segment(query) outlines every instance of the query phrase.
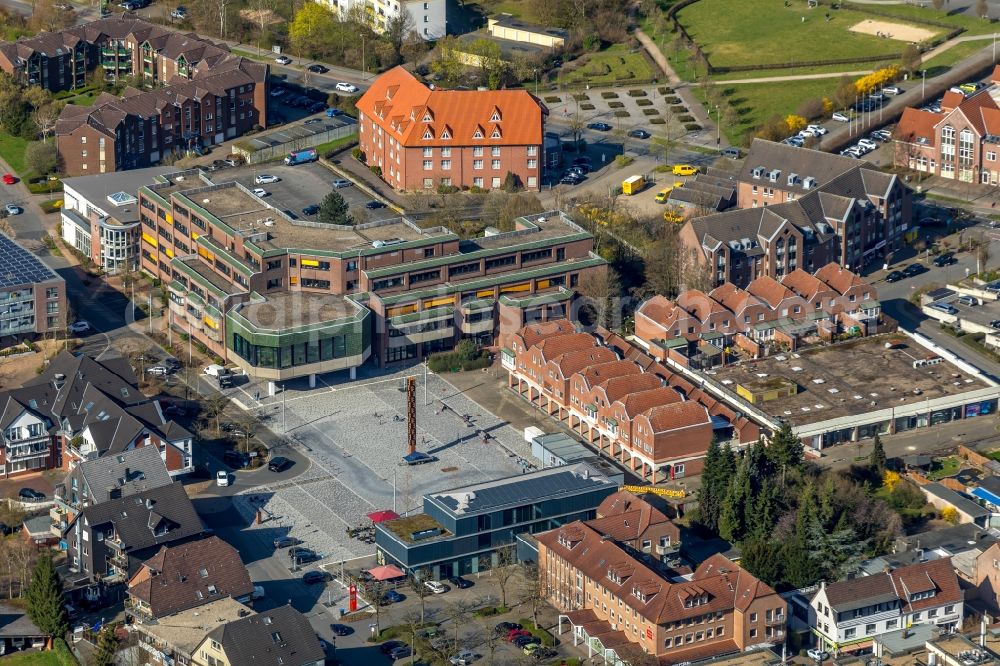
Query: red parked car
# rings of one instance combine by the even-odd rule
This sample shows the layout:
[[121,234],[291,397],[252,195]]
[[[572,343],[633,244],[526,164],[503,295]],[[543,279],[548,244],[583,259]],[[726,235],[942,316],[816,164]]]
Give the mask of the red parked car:
[[515,629],[508,632],[506,639],[508,642],[512,642],[517,638],[523,636],[531,636],[530,632],[522,629]]
[[17,179],[13,174],[9,173],[5,173],[2,178],[4,184],[11,185],[17,183]]

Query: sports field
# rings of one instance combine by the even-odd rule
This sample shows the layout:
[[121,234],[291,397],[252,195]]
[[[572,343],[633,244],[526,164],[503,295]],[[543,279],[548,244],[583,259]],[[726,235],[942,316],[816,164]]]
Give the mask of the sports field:
[[866,29],[872,25],[872,16],[861,11],[844,9],[833,10],[827,5],[809,9],[806,0],[789,0],[785,3],[774,0],[701,0],[679,11],[678,18],[691,37],[702,49],[714,67],[801,62],[901,53],[906,42],[915,38],[930,39],[946,30],[925,24],[907,23],[904,18],[896,19],[879,18],[880,24],[873,35]]

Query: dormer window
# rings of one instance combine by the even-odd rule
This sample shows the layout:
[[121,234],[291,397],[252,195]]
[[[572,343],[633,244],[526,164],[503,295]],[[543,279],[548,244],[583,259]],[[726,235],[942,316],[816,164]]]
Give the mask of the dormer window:
[[502,135],[501,136],[501,131],[499,127],[495,127],[493,131],[491,137],[491,139],[500,139]]
[[430,140],[434,138],[432,132],[430,128],[427,128],[424,133],[422,138],[424,139],[422,140]]
[[422,122],[427,123],[432,122],[433,118],[431,117],[430,113],[425,113],[423,117]]
[[637,587],[633,587],[632,591],[632,595],[644,603],[647,602],[647,595]]
[[473,135],[473,139],[483,139],[484,135],[482,129],[477,127]]
[[491,117],[490,120],[491,123],[496,123],[501,121],[501,115],[499,109],[495,108]]
[[931,598],[935,596],[935,590],[929,590],[927,591],[918,592],[910,594],[910,601],[916,601]]
[[617,584],[621,584],[622,580],[621,576],[615,571],[610,568],[607,573],[607,577],[612,581]]
[[451,139],[451,135],[450,130],[446,127],[443,131],[440,137],[443,140],[447,140]]

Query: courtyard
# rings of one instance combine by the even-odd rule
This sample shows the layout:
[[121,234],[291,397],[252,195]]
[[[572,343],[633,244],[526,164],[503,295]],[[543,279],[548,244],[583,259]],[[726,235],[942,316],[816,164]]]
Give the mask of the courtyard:
[[[257,400],[257,388],[241,387],[234,396],[245,406],[265,416],[271,429],[309,459],[309,467],[291,480],[260,486],[236,496],[236,507],[249,522],[259,508],[264,520],[249,529],[269,531],[267,536],[289,535],[300,539],[322,555],[326,564],[373,555],[374,545],[349,536],[347,530],[371,523],[366,514],[390,508],[402,515],[421,510],[423,494],[522,473],[529,466],[530,448],[519,431],[490,413],[440,377],[417,368],[341,384],[319,382],[316,389],[290,384],[285,393]],[[401,387],[406,375],[416,375],[417,450],[434,457],[428,464],[407,466],[402,460],[407,451],[406,396]]]

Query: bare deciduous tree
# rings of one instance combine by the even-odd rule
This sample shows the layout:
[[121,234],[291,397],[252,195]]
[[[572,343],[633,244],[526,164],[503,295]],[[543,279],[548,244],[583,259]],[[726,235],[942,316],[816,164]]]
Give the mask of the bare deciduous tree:
[[411,575],[408,579],[409,585],[413,593],[418,597],[420,604],[420,623],[423,624],[425,619],[426,603],[426,598],[432,593],[424,583],[424,576]]
[[501,596],[501,606],[506,609],[507,607],[507,596],[508,588],[510,583],[518,573],[520,567],[518,562],[514,544],[509,544],[496,549],[496,563],[492,570],[492,575],[500,588]]
[[369,581],[361,581],[360,586],[363,591],[364,597],[368,600],[375,615],[375,629],[376,635],[381,631],[380,624],[380,617],[382,608],[383,598],[388,589],[387,584],[383,581],[371,580]]
[[60,114],[60,108],[55,104],[47,104],[35,110],[32,115],[32,119],[35,123],[42,137],[44,143],[49,135],[53,134]]

